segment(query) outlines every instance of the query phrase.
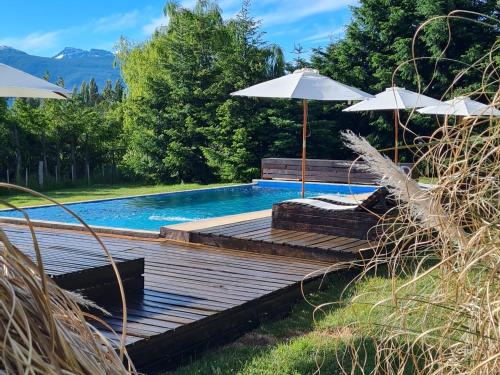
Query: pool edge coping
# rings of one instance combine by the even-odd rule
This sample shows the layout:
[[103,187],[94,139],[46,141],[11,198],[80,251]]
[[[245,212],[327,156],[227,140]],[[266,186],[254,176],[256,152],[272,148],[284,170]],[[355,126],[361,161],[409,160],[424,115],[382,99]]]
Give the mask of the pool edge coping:
[[[140,238],[150,238],[157,239],[161,238],[159,230],[158,232],[145,230],[122,228],[116,227],[98,226],[88,225],[94,232],[99,234],[118,235]],[[89,232],[86,227],[81,224],[72,223],[74,224],[59,222],[40,220],[30,220],[30,222],[34,227],[67,230],[73,230],[83,232]],[[28,222],[23,218],[0,217],[0,223],[15,225],[20,225],[27,226]]]
[[[321,185],[332,186],[330,185],[341,186],[366,187],[377,187],[380,185],[372,184],[362,184],[346,183],[322,182],[310,181],[306,181],[305,184],[306,190],[308,184]],[[258,184],[259,182],[272,183],[289,183],[301,185],[301,181],[299,180],[294,180],[274,179],[252,179],[252,184]]]
[[[190,189],[158,193],[138,194],[119,197],[111,198],[105,198],[89,200],[66,202],[58,202],[64,206],[84,203],[91,203],[108,201],[128,199],[132,198],[153,196],[162,195],[178,194],[179,193],[199,191],[207,191],[217,189],[236,187],[245,186],[249,186],[256,185],[258,182],[253,182],[249,183],[246,183],[230,185],[223,185],[215,187],[202,188],[196,189]],[[57,206],[57,204],[53,203],[48,204],[27,206],[23,206],[18,208],[24,209],[43,208]],[[4,211],[11,211],[16,210],[11,208],[0,208],[0,215]],[[0,219],[5,217],[0,216]]]

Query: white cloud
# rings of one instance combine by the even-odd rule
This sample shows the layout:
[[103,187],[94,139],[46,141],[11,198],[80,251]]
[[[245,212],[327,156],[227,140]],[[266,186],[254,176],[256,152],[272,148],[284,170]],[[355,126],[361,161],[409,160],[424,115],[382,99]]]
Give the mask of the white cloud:
[[102,32],[117,31],[129,29],[135,27],[139,23],[140,17],[140,13],[138,10],[134,10],[126,13],[118,13],[103,17],[89,23],[88,27],[89,26],[96,32]]
[[22,37],[9,37],[0,39],[0,45],[6,45],[20,50],[33,52],[42,51],[47,49],[54,48],[59,42],[60,37],[62,33],[61,29],[56,31],[46,32],[34,32]]
[[258,18],[260,18],[265,26],[289,23],[291,23],[316,14],[335,11],[357,3],[357,0],[317,0],[313,1],[295,0],[284,1],[280,0],[272,0],[267,1],[268,7],[274,8],[273,10],[259,15]]
[[[143,16],[137,9],[126,13],[117,13],[91,20],[83,24],[57,30],[45,32],[39,31],[28,34],[24,36],[0,38],[0,45],[6,45],[32,54],[41,53],[45,55],[53,53],[65,46],[70,46],[74,45],[74,40],[79,34],[86,33],[104,34],[119,31],[129,30],[137,26]],[[101,43],[111,47],[113,43]]]
[[168,25],[168,17],[164,16],[163,16],[151,19],[149,23],[145,24],[142,28],[144,34],[146,35],[150,35],[159,27]]
[[333,30],[321,31],[316,32],[316,33],[309,36],[301,39],[300,41],[303,42],[320,42],[333,40],[336,37],[338,37],[344,34],[346,28],[342,27]]

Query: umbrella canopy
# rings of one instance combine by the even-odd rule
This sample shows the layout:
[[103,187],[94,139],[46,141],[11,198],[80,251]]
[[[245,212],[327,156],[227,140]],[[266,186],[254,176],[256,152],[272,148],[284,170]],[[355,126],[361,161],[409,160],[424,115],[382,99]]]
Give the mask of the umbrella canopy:
[[41,98],[66,99],[71,96],[71,92],[61,87],[4,64],[0,63],[0,97],[32,97]]
[[418,108],[443,104],[442,102],[427,96],[398,87],[391,87],[378,94],[376,94],[374,98],[368,99],[342,110],[347,112],[364,111],[391,110],[396,110]]
[[471,99],[465,96],[459,96],[447,101],[443,102],[438,105],[429,106],[418,110],[419,113],[426,114],[431,114],[453,116],[500,116],[500,111],[491,105],[487,105]]
[[373,96],[358,89],[346,85],[319,74],[318,70],[305,68],[297,70],[290,74],[268,81],[231,93],[234,96],[242,96],[268,98],[303,99],[303,121],[302,144],[302,176],[301,178],[302,184],[301,194],[304,198],[305,184],[307,122],[308,108],[308,100],[339,101],[364,100]]
[[398,110],[418,108],[429,106],[434,106],[442,104],[442,102],[427,96],[398,87],[391,87],[378,94],[376,94],[374,98],[368,99],[353,105],[343,110],[347,112],[364,111],[393,110],[394,112],[394,132],[395,136],[394,159],[396,164],[398,161]]
[[319,74],[318,70],[305,68],[297,70],[290,74],[268,81],[231,93],[234,96],[243,96],[269,98],[278,98],[301,99],[314,100],[337,101],[363,100],[374,96],[356,88],[345,85],[330,78]]

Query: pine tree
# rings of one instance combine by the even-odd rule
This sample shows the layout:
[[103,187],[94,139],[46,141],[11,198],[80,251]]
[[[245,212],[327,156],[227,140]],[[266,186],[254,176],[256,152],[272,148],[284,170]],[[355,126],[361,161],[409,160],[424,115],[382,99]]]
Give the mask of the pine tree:
[[[401,64],[395,81],[396,85],[415,91],[430,85],[424,94],[438,98],[443,95],[459,70],[463,69],[463,63],[471,63],[489,51],[495,39],[496,30],[477,23],[455,19],[451,21],[452,33],[452,40],[444,55],[446,59],[436,64],[436,60],[430,59],[421,60],[416,63],[420,74],[417,78],[413,64],[402,64],[412,58],[412,40],[418,27],[425,21],[437,15],[445,15],[456,9],[460,9],[487,14],[495,18],[498,14],[495,0],[476,1],[470,0],[449,1],[445,0],[362,0],[359,5],[352,8],[352,22],[347,26],[345,38],[331,43],[326,48],[316,49],[311,58],[313,67],[319,69],[325,75],[368,92],[377,93],[392,85],[393,72]],[[331,123],[331,131],[335,133],[348,127],[367,136],[373,144],[380,148],[392,147],[393,137],[392,113],[384,112],[347,114],[337,111],[335,118]],[[415,52],[416,56],[439,57],[448,41],[448,33],[445,20],[431,22],[418,39]],[[449,97],[455,95],[464,90],[470,90],[470,84],[480,84],[481,78],[477,73],[483,70],[479,68],[470,70],[455,86],[455,92],[448,92]],[[414,114],[412,124],[412,130],[419,135],[425,135],[433,130],[432,119]],[[331,144],[332,153],[329,157],[339,157],[347,152],[340,144]],[[413,142],[412,135],[407,132],[404,135],[407,142]],[[481,20],[481,16],[471,15],[468,16]],[[451,60],[457,60],[463,62],[455,64]],[[311,139],[312,150],[316,143]]]
[[88,87],[87,82],[83,81],[80,88],[80,97],[81,99],[84,104],[89,104],[90,100],[89,88]]
[[90,105],[94,105],[98,103],[99,99],[99,92],[98,87],[94,78],[91,78],[91,79],[88,86],[88,102]]
[[114,100],[117,102],[121,102],[124,96],[124,87],[122,81],[119,79],[118,78],[115,82],[114,89]]
[[111,80],[107,79],[109,80],[106,80],[102,93],[102,96],[103,100],[107,101],[111,101],[114,100],[114,94]]

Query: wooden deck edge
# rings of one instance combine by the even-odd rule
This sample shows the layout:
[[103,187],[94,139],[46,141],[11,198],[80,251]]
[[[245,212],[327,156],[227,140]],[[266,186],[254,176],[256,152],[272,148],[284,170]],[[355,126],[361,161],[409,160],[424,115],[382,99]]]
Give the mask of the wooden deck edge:
[[[247,332],[257,327],[263,320],[274,319],[285,316],[290,311],[292,304],[302,297],[301,288],[301,281],[256,299],[193,323],[156,336],[148,340],[142,340],[127,346],[128,352],[138,369],[147,373],[156,373],[175,368],[185,363],[195,355],[215,346],[225,344],[233,341]],[[306,293],[319,288],[324,275],[319,275],[304,282],[304,289]]]
[[168,240],[180,241],[193,244],[197,244],[239,251],[262,254],[282,256],[318,261],[335,262],[356,260],[361,258],[362,254],[357,255],[353,253],[349,253],[342,251],[337,251],[330,249],[323,249],[306,246],[300,246],[288,244],[279,244],[256,240],[238,238],[193,231],[179,230],[166,227],[162,227],[162,237]]
[[188,241],[211,246],[256,253],[274,255],[313,260],[330,262],[349,261],[359,259],[354,254],[328,249],[324,249],[293,245],[289,244],[280,244],[248,239],[243,239],[218,235],[207,234],[198,232],[190,232]]
[[[107,264],[105,265],[68,273],[52,277],[56,284],[62,288],[70,290],[83,290],[100,286],[101,285],[116,284],[117,282],[115,273],[111,264]],[[144,258],[134,258],[136,259],[125,260],[115,263],[122,280],[129,279],[142,279],[145,265]]]
[[190,239],[190,232],[189,230],[179,229],[170,228],[166,226],[162,226],[160,230],[160,237],[169,240],[179,241],[186,242],[191,242]]

